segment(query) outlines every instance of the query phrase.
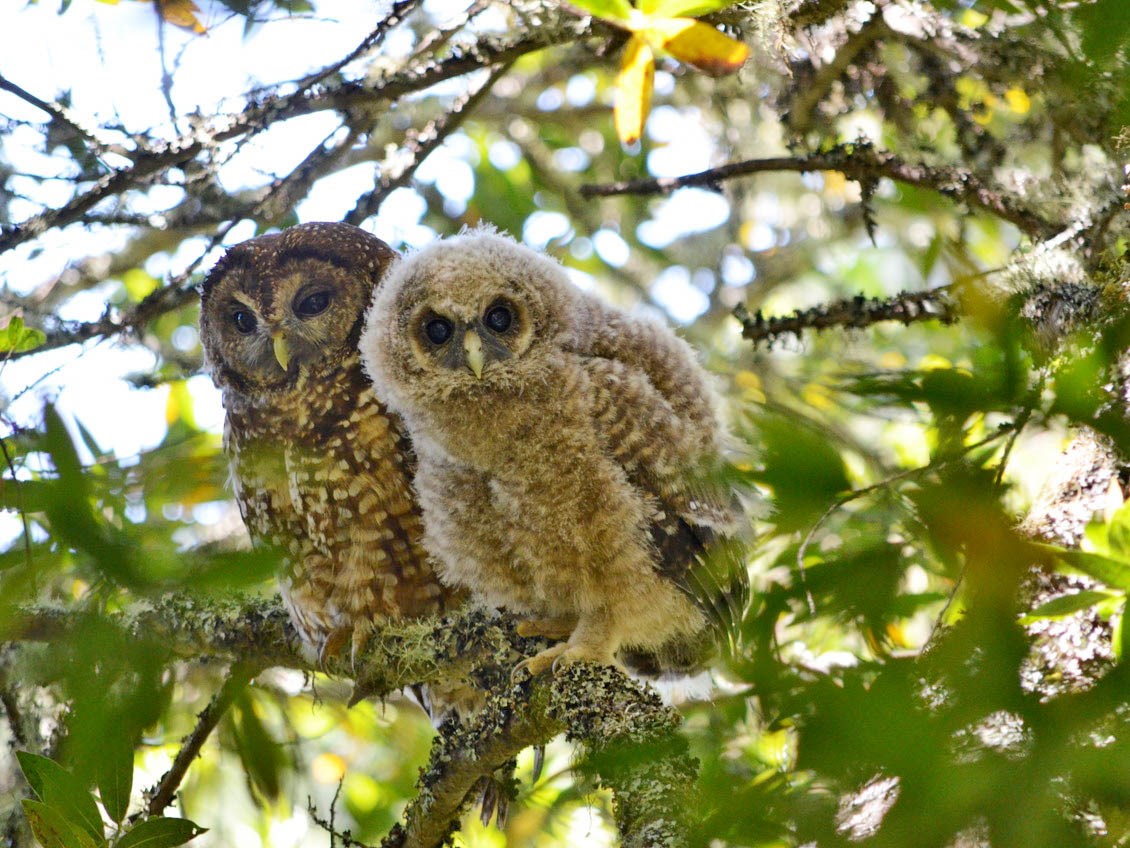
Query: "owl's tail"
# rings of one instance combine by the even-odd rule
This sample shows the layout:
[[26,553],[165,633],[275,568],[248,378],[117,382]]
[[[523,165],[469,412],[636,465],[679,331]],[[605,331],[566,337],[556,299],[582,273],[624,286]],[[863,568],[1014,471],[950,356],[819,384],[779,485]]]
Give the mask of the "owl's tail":
[[[700,538],[703,548],[677,583],[702,611],[706,620],[705,626],[696,633],[679,635],[653,649],[623,649],[618,658],[633,673],[646,678],[657,679],[695,675],[718,660],[739,655],[743,649],[743,620],[749,605],[751,592],[746,561],[748,548],[745,542],[732,538]],[[714,536],[708,531],[697,527],[696,536]]]

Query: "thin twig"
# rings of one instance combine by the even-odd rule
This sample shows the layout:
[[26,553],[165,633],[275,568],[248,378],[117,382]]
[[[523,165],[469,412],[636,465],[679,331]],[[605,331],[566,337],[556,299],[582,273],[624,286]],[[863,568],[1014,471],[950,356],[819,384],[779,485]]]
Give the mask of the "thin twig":
[[53,122],[66,128],[84,140],[99,152],[111,152],[127,157],[131,154],[127,149],[119,145],[108,145],[96,138],[93,133],[78,123],[67,108],[58,103],[44,100],[11,81],[0,74],[0,90],[7,91],[48,114]]
[[238,664],[232,667],[221,688],[203,711],[199,714],[197,724],[182,744],[170,768],[155,787],[147,793],[149,797],[145,814],[149,817],[160,815],[173,801],[176,793],[190,766],[199,754],[203,746],[237,695],[247,686],[254,674],[254,667],[244,664]]
[[108,314],[95,321],[87,322],[67,322],[58,329],[47,331],[45,343],[31,350],[15,352],[9,356],[12,360],[69,345],[137,330],[147,323],[190,302],[197,296],[195,283],[188,282],[205,257],[220,244],[237,221],[233,220],[221,225],[210,239],[209,243],[193,262],[166,285],[155,290],[116,319]]
[[742,324],[742,336],[756,344],[788,334],[798,337],[807,329],[821,330],[833,327],[862,328],[884,321],[897,321],[905,325],[923,321],[939,321],[947,325],[957,320],[960,306],[954,300],[949,287],[939,287],[919,292],[902,292],[890,298],[867,298],[861,296],[794,312],[789,315],[765,318],[760,310],[751,315],[742,303],[733,309],[733,315]]
[[666,194],[681,188],[697,186],[715,188],[725,180],[766,172],[791,172],[836,171],[853,180],[871,180],[886,178],[928,189],[996,215],[1035,238],[1046,238],[1062,228],[1063,223],[1047,220],[1027,207],[1018,199],[967,169],[903,161],[893,153],[873,150],[868,145],[843,145],[829,152],[796,157],[773,157],[735,162],[684,176],[634,180],[605,184],[589,184],[581,187],[582,194],[589,197],[624,195]]
[[464,27],[476,16],[490,6],[489,0],[475,0],[460,17],[458,21],[447,27],[442,29],[438,27],[430,31],[415,48],[413,52],[414,57],[421,57],[447,43],[454,34]]
[[400,25],[404,20],[419,4],[421,0],[396,0],[385,17],[378,24],[358,45],[344,57],[297,81],[298,90],[303,91],[333,75],[365,53],[380,45],[391,30]]
[[507,62],[492,69],[486,81],[475,91],[466,93],[454,101],[444,113],[429,123],[420,132],[409,134],[402,148],[405,161],[396,165],[390,173],[382,174],[375,188],[360,197],[353,208],[343,219],[347,223],[357,225],[378,211],[379,207],[391,192],[407,184],[421,163],[455,131],[489,92],[498,79],[508,71],[513,62]]
[[177,118],[176,109],[172,97],[173,78],[168,68],[165,34],[166,28],[163,5],[160,0],[153,5],[156,20],[158,53],[160,66],[160,83],[159,88],[169,112],[171,126],[177,127]]

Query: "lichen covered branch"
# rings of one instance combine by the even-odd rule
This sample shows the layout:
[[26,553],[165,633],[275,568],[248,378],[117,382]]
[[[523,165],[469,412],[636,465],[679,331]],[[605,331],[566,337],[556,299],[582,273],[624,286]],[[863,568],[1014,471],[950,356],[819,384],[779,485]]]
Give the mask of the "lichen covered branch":
[[957,320],[960,308],[946,287],[917,292],[902,292],[890,298],[866,298],[862,296],[796,311],[788,315],[767,318],[759,311],[752,314],[741,304],[732,312],[742,326],[742,336],[755,344],[772,341],[784,335],[800,336],[807,329],[821,330],[833,327],[862,328],[886,321],[897,321],[905,325],[923,321],[938,321],[949,324]]
[[[613,793],[616,821],[625,846],[672,846],[684,844],[697,765],[679,733],[679,713],[663,705],[656,693],[611,667],[577,664],[554,674],[486,688],[494,694],[465,726],[451,720],[442,726],[420,781],[418,797],[409,805],[404,819],[383,841],[384,848],[441,845],[453,832],[476,784],[532,745],[544,744],[561,733],[585,747],[586,755],[580,767]],[[186,771],[233,696],[259,669],[276,665],[312,670],[316,664],[302,653],[285,611],[276,600],[206,601],[174,596],[109,618],[122,632],[163,645],[172,656],[225,658],[237,663],[226,684],[202,714],[171,769],[149,796],[148,811],[152,816],[167,806]],[[446,619],[386,623],[376,630],[356,661],[354,700],[388,694],[410,684],[484,674],[506,681],[517,657],[535,643],[516,636],[508,618],[465,609]],[[27,608],[0,637],[12,642],[60,640],[80,625],[84,613],[48,607]],[[325,670],[335,676],[350,676],[353,662],[345,657],[330,660]]]
[[796,157],[786,156],[739,161],[684,176],[635,180],[581,186],[581,193],[589,197],[624,195],[666,194],[685,187],[716,187],[726,180],[758,173],[789,171],[793,172],[838,171],[850,179],[870,182],[885,178],[931,190],[975,208],[990,212],[1035,238],[1047,238],[1066,226],[1064,222],[1050,221],[1026,205],[1023,201],[968,169],[906,161],[890,152],[873,150],[868,145],[841,145],[828,152]]
[[560,733],[585,746],[586,755],[580,767],[612,791],[617,825],[625,848],[675,846],[685,843],[691,791],[698,769],[677,729],[680,723],[677,711],[663,705],[656,693],[609,667],[578,663],[552,675],[527,680],[489,699],[485,708],[466,726],[451,726],[437,740],[419,785],[419,794],[406,811],[405,819],[382,841],[382,848],[432,848],[444,843],[458,823],[459,815],[478,780],[491,774],[527,746],[545,743]]

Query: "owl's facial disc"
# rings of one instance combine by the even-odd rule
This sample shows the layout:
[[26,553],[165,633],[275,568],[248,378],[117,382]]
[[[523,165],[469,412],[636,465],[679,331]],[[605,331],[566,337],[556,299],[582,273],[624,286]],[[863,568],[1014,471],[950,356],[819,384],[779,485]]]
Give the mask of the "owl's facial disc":
[[[413,345],[418,359],[425,365],[433,363],[450,370],[470,372],[478,382],[490,377],[500,364],[524,353],[530,333],[523,332],[524,319],[512,304],[502,299],[494,299],[480,314],[473,317],[459,318],[429,307],[418,310],[414,322]],[[462,310],[444,310],[454,312]]]

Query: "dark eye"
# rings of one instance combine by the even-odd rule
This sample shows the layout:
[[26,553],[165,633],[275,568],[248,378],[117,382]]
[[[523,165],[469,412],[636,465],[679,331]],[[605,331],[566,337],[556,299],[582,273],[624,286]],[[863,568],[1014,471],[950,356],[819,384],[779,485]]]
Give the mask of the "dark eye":
[[504,305],[497,305],[490,308],[486,313],[484,317],[484,323],[487,328],[496,333],[504,333],[509,329],[513,321],[513,315],[511,309]]
[[238,331],[242,334],[249,334],[255,330],[257,323],[255,316],[251,311],[243,309],[238,309],[232,315],[232,319]]
[[294,311],[301,317],[312,317],[322,312],[328,307],[331,297],[330,292],[326,291],[320,291],[308,295],[295,303]]
[[451,337],[453,329],[452,323],[448,320],[443,318],[432,318],[425,323],[424,330],[426,336],[430,342],[438,346],[443,344]]

